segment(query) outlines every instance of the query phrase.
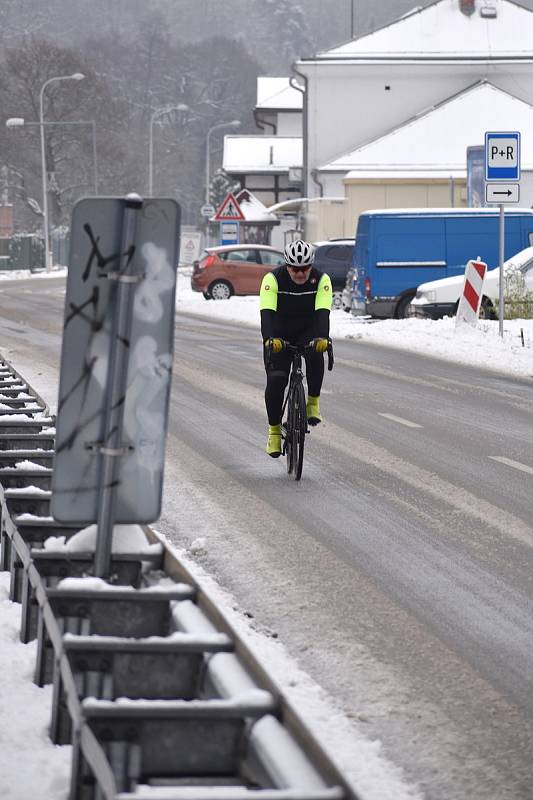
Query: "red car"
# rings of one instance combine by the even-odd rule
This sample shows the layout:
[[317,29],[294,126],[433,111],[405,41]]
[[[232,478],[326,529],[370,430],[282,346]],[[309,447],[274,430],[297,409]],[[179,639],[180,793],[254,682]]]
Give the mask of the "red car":
[[207,248],[199,261],[194,262],[193,273],[191,277],[191,286],[194,291],[202,292],[206,299],[228,299],[233,295],[259,295],[262,279],[266,273],[285,263],[283,253],[275,248],[265,245],[241,244],[243,245],[229,245]]

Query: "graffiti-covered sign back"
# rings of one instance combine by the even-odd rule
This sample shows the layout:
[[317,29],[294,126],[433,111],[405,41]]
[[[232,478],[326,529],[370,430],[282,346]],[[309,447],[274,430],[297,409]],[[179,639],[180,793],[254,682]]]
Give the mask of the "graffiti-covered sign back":
[[[174,315],[179,238],[180,212],[178,204],[170,199],[148,199],[139,204],[131,242],[124,253],[124,198],[91,198],[80,201],[74,208],[66,295],[53,484],[52,515],[60,521],[93,522],[97,520],[102,478],[102,454],[119,458],[117,473],[113,480],[115,523],[153,522],[160,514],[166,430],[173,354]],[[114,432],[107,429],[114,366],[113,361],[123,364],[123,388],[113,401],[123,408],[119,446],[109,446]],[[117,328],[116,319],[124,314],[129,314],[126,327]],[[129,336],[118,334],[116,330],[129,330]]]

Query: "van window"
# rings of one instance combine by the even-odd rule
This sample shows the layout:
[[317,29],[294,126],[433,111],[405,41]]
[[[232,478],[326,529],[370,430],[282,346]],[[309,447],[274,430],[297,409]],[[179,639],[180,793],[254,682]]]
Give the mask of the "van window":
[[358,235],[356,239],[355,247],[352,256],[352,265],[356,267],[360,270],[364,270],[367,266],[368,254],[368,237],[367,232],[363,233],[358,231]]

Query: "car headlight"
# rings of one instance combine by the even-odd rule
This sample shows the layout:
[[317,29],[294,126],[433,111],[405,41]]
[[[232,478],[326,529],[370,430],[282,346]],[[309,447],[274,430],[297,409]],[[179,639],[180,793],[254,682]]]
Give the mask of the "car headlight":
[[432,290],[426,291],[420,291],[420,290],[416,292],[416,300],[423,300],[426,302],[436,302],[436,291]]

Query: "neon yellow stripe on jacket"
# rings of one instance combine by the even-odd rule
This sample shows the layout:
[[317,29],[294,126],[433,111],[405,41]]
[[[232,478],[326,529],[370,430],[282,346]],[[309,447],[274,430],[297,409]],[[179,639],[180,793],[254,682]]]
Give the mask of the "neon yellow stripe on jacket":
[[265,275],[262,281],[260,292],[260,310],[266,310],[277,311],[278,297],[278,285],[276,277],[270,272]]
[[323,309],[327,310],[331,310],[332,304],[332,286],[330,276],[324,273],[321,278],[318,286],[315,301],[315,311]]

